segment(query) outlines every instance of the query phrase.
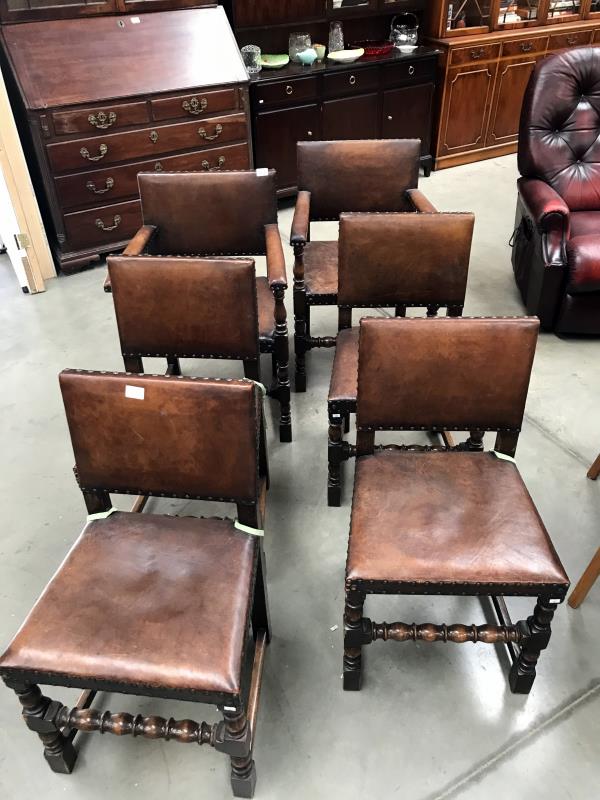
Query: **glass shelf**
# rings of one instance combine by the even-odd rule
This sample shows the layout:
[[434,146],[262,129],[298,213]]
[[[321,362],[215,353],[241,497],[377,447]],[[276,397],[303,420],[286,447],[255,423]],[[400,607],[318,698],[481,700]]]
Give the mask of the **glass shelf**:
[[549,0],[549,4],[548,8],[547,17],[548,22],[559,20],[566,17],[571,18],[576,18],[580,16],[581,12],[581,0]]
[[454,2],[447,2],[446,31],[460,31],[465,29],[487,27],[490,21],[490,10],[491,0],[454,0]]
[[499,28],[508,27],[513,27],[537,24],[538,20],[540,4],[540,0],[501,0],[497,20]]

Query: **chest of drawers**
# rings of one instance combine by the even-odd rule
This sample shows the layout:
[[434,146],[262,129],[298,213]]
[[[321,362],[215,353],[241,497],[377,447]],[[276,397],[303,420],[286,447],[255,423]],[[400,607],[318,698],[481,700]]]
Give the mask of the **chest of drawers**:
[[124,246],[142,222],[136,174],[144,170],[212,170],[245,169],[251,166],[247,77],[235,42],[222,8],[201,8],[128,17],[109,17],[4,26],[4,54],[12,76],[15,99],[21,109],[21,128],[45,222],[58,265],[65,272],[75,271]]

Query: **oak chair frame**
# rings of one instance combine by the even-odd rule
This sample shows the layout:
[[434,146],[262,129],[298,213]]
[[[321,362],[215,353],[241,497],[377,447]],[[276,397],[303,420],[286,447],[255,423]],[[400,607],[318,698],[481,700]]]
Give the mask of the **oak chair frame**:
[[[305,247],[311,240],[311,222],[320,221],[336,221],[339,217],[315,215],[311,209],[311,192],[300,189],[297,197],[291,231],[290,242],[294,252],[293,284],[295,369],[295,392],[306,392],[306,353],[315,348],[328,348],[335,347],[336,337],[329,336],[315,337],[310,334],[310,311],[312,306],[337,306],[337,294],[308,293],[305,281],[304,256]],[[415,188],[404,189],[400,194],[412,210],[405,213],[420,213],[433,212],[437,210],[414,184]],[[418,176],[420,160],[418,156],[415,161],[415,171]],[[354,210],[349,207],[348,212]]]
[[[360,691],[362,678],[362,648],[377,640],[465,643],[505,644],[511,663],[509,674],[509,686],[512,693],[529,694],[536,676],[536,667],[541,651],[548,647],[551,634],[551,624],[557,605],[564,601],[569,585],[545,585],[545,591],[538,594],[539,586],[532,584],[497,583],[457,584],[436,583],[359,580],[345,577],[343,676],[343,690],[348,691]],[[499,624],[480,625],[448,624],[386,622],[378,623],[363,615],[367,594],[398,595],[436,595],[489,597]],[[419,452],[484,451],[483,436],[486,431],[496,432],[494,450],[514,459],[521,427],[503,428],[491,427],[472,429],[468,440],[458,445],[442,447],[431,445],[375,445],[376,431],[431,430],[422,426],[389,425],[385,427],[363,426],[357,423],[356,457],[360,458],[383,450]],[[506,604],[505,596],[538,596],[532,615],[513,624]],[[459,426],[445,425],[446,430],[457,430]],[[432,429],[442,434],[442,427]],[[360,384],[357,402],[360,402]]]
[[[341,506],[342,480],[342,466],[344,462],[356,456],[356,447],[343,439],[344,433],[349,433],[350,415],[356,413],[356,396],[352,399],[328,400],[328,467],[327,494],[329,507],[337,507]],[[461,317],[463,312],[467,285],[465,280],[464,291],[460,303],[448,302],[448,298],[441,295],[434,302],[428,301],[420,302],[412,300],[407,303],[407,298],[399,295],[391,304],[379,308],[394,308],[396,317],[405,317],[408,308],[426,308],[427,318],[436,318],[441,308],[446,308],[446,317]],[[338,332],[352,328],[352,313],[354,308],[373,308],[373,303],[364,304],[356,303],[350,305],[338,303]],[[440,214],[434,206],[421,197],[415,202],[421,213]],[[456,447],[452,438],[444,429],[438,432],[446,446],[451,449]],[[475,439],[470,438],[465,445],[465,449],[481,449]],[[452,213],[443,212],[444,217],[453,217]],[[413,197],[413,191],[409,189],[409,194]]]
[[[268,395],[278,401],[281,407],[279,427],[281,442],[292,442],[291,397],[289,370],[289,341],[285,300],[285,292],[288,288],[287,279],[282,280],[278,263],[271,273],[269,262],[267,258],[267,268],[269,285],[274,298],[274,338],[259,337],[260,353],[271,355],[274,382],[267,390]],[[160,238],[160,230],[156,225],[144,224],[136,233],[123,252],[122,256],[161,255],[173,257],[172,254],[155,252],[156,240]],[[134,356],[123,354],[125,371],[144,373],[142,356],[152,357],[152,353],[145,353]],[[190,255],[201,257],[248,257],[267,254],[265,238],[265,248],[259,253],[212,253],[204,252]],[[178,354],[167,354],[167,374],[182,375]],[[260,364],[244,363],[244,375],[254,380],[260,380],[259,373]],[[110,293],[112,288],[108,277],[104,283],[104,291]],[[162,172],[160,177],[167,176],[178,173]],[[274,175],[273,171],[269,171],[270,178]],[[283,270],[285,273],[285,260],[283,260]],[[280,258],[284,259],[282,249]]]
[[[137,736],[210,746],[230,757],[232,790],[235,797],[252,798],[256,782],[256,771],[253,759],[256,722],[266,647],[272,638],[262,537],[257,535],[252,578],[250,618],[247,622],[252,629],[254,652],[250,652],[246,635],[242,664],[243,689],[240,695],[218,692],[155,688],[142,683],[126,683],[59,676],[43,671],[0,668],[0,675],[7,687],[14,691],[22,708],[22,716],[27,727],[38,735],[44,747],[44,757],[53,772],[68,774],[72,772],[78,755],[73,742],[78,732],[95,732]],[[90,708],[99,691],[195,702],[218,706],[224,718],[215,723],[118,713]],[[81,485],[76,464],[74,472],[89,515],[106,512],[113,508],[109,493],[138,494],[133,491],[108,487],[86,487]],[[257,469],[264,491],[268,486],[268,466],[264,420],[260,390],[255,386],[255,398],[258,411],[257,430]],[[238,520],[244,525],[261,531],[264,523],[265,495],[263,490],[253,503],[237,503]],[[42,694],[38,684],[83,689],[74,707],[69,707]],[[162,492],[153,492],[140,486],[142,492],[133,505],[132,512],[141,512],[149,496],[168,496]],[[162,379],[227,383],[241,383],[232,379],[209,379],[167,376]],[[65,371],[99,376],[104,374],[86,370]],[[190,499],[208,499],[187,494],[169,496]],[[251,673],[244,667],[251,655],[252,659]],[[136,375],[138,381],[145,377]]]

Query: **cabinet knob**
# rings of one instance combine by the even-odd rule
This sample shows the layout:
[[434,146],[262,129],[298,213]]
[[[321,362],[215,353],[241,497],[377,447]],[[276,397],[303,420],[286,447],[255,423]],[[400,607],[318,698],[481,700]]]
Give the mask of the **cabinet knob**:
[[307,130],[307,134],[310,138],[311,137],[313,136],[313,132],[309,130],[308,132]]
[[259,102],[259,104],[264,104],[264,99],[261,99],[257,102]]
[[388,115],[387,118],[388,121],[392,121],[393,119],[392,115]]
[[287,85],[285,91],[288,96],[293,94],[293,88],[291,85]]
[[415,71],[415,67],[412,65],[410,65],[408,69],[408,74],[412,76],[413,75]]
[[349,78],[349,81],[350,85],[354,85],[356,83],[356,79],[355,75],[351,75]]

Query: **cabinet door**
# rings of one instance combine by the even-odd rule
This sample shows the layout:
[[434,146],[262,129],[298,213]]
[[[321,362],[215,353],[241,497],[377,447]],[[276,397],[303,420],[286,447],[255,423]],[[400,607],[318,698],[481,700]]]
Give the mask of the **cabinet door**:
[[279,0],[235,0],[234,5],[235,28],[258,27],[272,24],[291,23],[304,20],[322,18],[325,0],[287,0],[283,2]]
[[369,139],[379,138],[379,106],[378,95],[374,93],[355,97],[325,101],[322,105],[322,136],[324,140]]
[[385,91],[383,97],[383,107],[382,134],[383,138],[421,138],[421,155],[426,155],[430,153],[432,115],[432,106],[434,90],[434,85],[430,83],[420,85]]
[[494,93],[489,127],[486,144],[490,146],[517,142],[521,110],[524,94],[531,74],[535,66],[536,58],[529,58],[515,61],[500,63]]
[[443,107],[440,124],[440,131],[437,156],[442,156],[479,149],[485,146],[491,101],[497,63],[481,64],[450,69],[447,74]]
[[70,18],[114,12],[117,8],[115,0],[0,0],[0,19],[6,23],[24,21]]
[[267,167],[277,170],[277,184],[279,189],[292,188],[296,186],[297,163],[296,150],[297,141],[319,139],[319,110],[316,104],[308,105],[258,113],[255,118],[255,155],[256,167]]

